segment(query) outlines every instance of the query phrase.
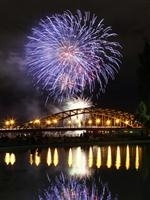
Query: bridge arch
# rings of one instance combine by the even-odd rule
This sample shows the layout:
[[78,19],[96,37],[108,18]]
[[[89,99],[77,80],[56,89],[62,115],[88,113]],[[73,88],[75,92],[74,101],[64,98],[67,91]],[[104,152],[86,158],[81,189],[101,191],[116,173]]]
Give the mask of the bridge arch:
[[80,109],[68,110],[54,114],[49,115],[40,119],[36,119],[31,122],[30,123],[30,124],[35,126],[39,126],[43,128],[53,127],[80,128],[84,127],[103,128],[142,128],[142,124],[135,119],[134,115],[126,112],[118,111],[111,109],[98,108],[94,107],[90,107],[88,108]]

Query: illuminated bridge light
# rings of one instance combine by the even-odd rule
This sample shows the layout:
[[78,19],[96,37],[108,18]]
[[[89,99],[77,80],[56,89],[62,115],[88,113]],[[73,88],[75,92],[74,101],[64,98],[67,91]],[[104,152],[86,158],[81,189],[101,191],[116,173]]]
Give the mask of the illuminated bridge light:
[[35,119],[33,123],[39,125],[40,123],[40,119],[36,118],[38,119]]
[[10,119],[10,125],[14,125],[15,124],[15,120],[14,119]]
[[96,124],[99,124],[101,120],[98,118],[96,120]]
[[115,122],[117,124],[119,124],[120,120],[121,119],[116,119]]
[[129,125],[129,120],[125,120],[125,124],[128,125]]
[[106,122],[106,124],[108,127],[111,123],[111,120],[108,119]]
[[5,122],[5,126],[9,126],[10,125],[10,121],[8,120],[6,121]]
[[90,120],[92,119],[88,120],[88,124],[91,125],[92,124],[92,120]]
[[53,119],[53,123],[56,124],[58,123],[58,120],[57,119]]
[[13,126],[15,124],[15,120],[13,119],[9,119],[11,120],[6,120],[5,122],[5,126],[9,127],[7,126]]
[[[71,128],[71,124],[72,125],[76,126],[76,128],[80,128],[87,125],[87,127],[90,126],[95,125],[99,127],[108,128],[120,127],[125,128],[128,126],[132,128],[142,128],[142,124],[135,120],[133,115],[131,114],[120,111],[115,111],[115,110],[89,107],[87,108],[68,110],[66,110],[62,112],[53,114],[43,118],[33,120],[33,124],[41,125],[41,126],[46,123],[47,125],[51,125],[51,127],[55,127],[59,125],[63,125],[63,127]],[[6,122],[5,123],[5,127],[9,127],[10,125],[10,120]],[[28,124],[30,123],[29,121]]]
[[46,124],[49,125],[51,125],[51,120],[46,120]]

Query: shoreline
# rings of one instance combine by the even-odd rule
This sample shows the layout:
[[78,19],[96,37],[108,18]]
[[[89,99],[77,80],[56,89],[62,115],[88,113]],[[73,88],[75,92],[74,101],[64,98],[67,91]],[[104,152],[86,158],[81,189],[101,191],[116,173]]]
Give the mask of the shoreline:
[[20,148],[18,149],[25,148],[31,148],[58,147],[65,147],[88,146],[92,146],[97,145],[95,146],[102,145],[100,146],[111,145],[131,145],[146,144],[150,144],[150,136],[143,137],[143,136],[138,137],[134,136],[126,137],[111,137],[105,136],[107,137],[99,138],[78,138],[80,137],[72,138],[67,137],[63,138],[62,137],[54,138],[47,138],[46,140],[42,138],[38,138],[37,140],[24,140],[12,139],[5,141],[0,141],[0,149],[12,148]]

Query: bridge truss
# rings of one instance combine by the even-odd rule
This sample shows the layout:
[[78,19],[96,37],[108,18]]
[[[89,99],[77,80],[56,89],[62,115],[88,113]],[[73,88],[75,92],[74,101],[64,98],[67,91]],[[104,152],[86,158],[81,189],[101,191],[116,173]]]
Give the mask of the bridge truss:
[[27,123],[26,122],[26,126],[33,128],[33,127],[48,128],[77,128],[128,128],[142,128],[142,124],[135,119],[134,115],[125,112],[113,110],[114,109],[107,109],[92,107],[88,107],[90,108],[79,109],[69,110],[62,112],[50,115],[42,118],[36,119]]

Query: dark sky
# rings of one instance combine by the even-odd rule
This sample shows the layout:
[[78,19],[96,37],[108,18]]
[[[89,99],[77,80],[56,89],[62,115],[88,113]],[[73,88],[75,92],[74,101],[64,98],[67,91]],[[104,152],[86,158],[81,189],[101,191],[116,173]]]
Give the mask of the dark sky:
[[139,65],[138,54],[142,52],[144,47],[144,38],[150,39],[150,0],[90,0],[41,0],[1,0],[0,3],[0,118],[4,118],[12,116],[16,118],[31,118],[37,115],[43,115],[46,109],[51,110],[53,106],[47,104],[45,108],[44,101],[44,97],[39,92],[35,90],[26,74],[26,66],[24,60],[24,47],[27,35],[30,33],[32,26],[37,24],[39,20],[47,15],[50,15],[56,12],[62,12],[67,9],[74,12],[78,9],[85,11],[89,11],[96,14],[100,20],[104,17],[104,22],[106,26],[112,26],[113,31],[117,33],[119,41],[123,47],[122,53],[123,57],[119,72],[114,81],[110,81],[105,93],[101,95],[97,102],[99,105],[107,107],[120,109],[125,111],[134,112],[137,104],[137,82],[136,71]]

